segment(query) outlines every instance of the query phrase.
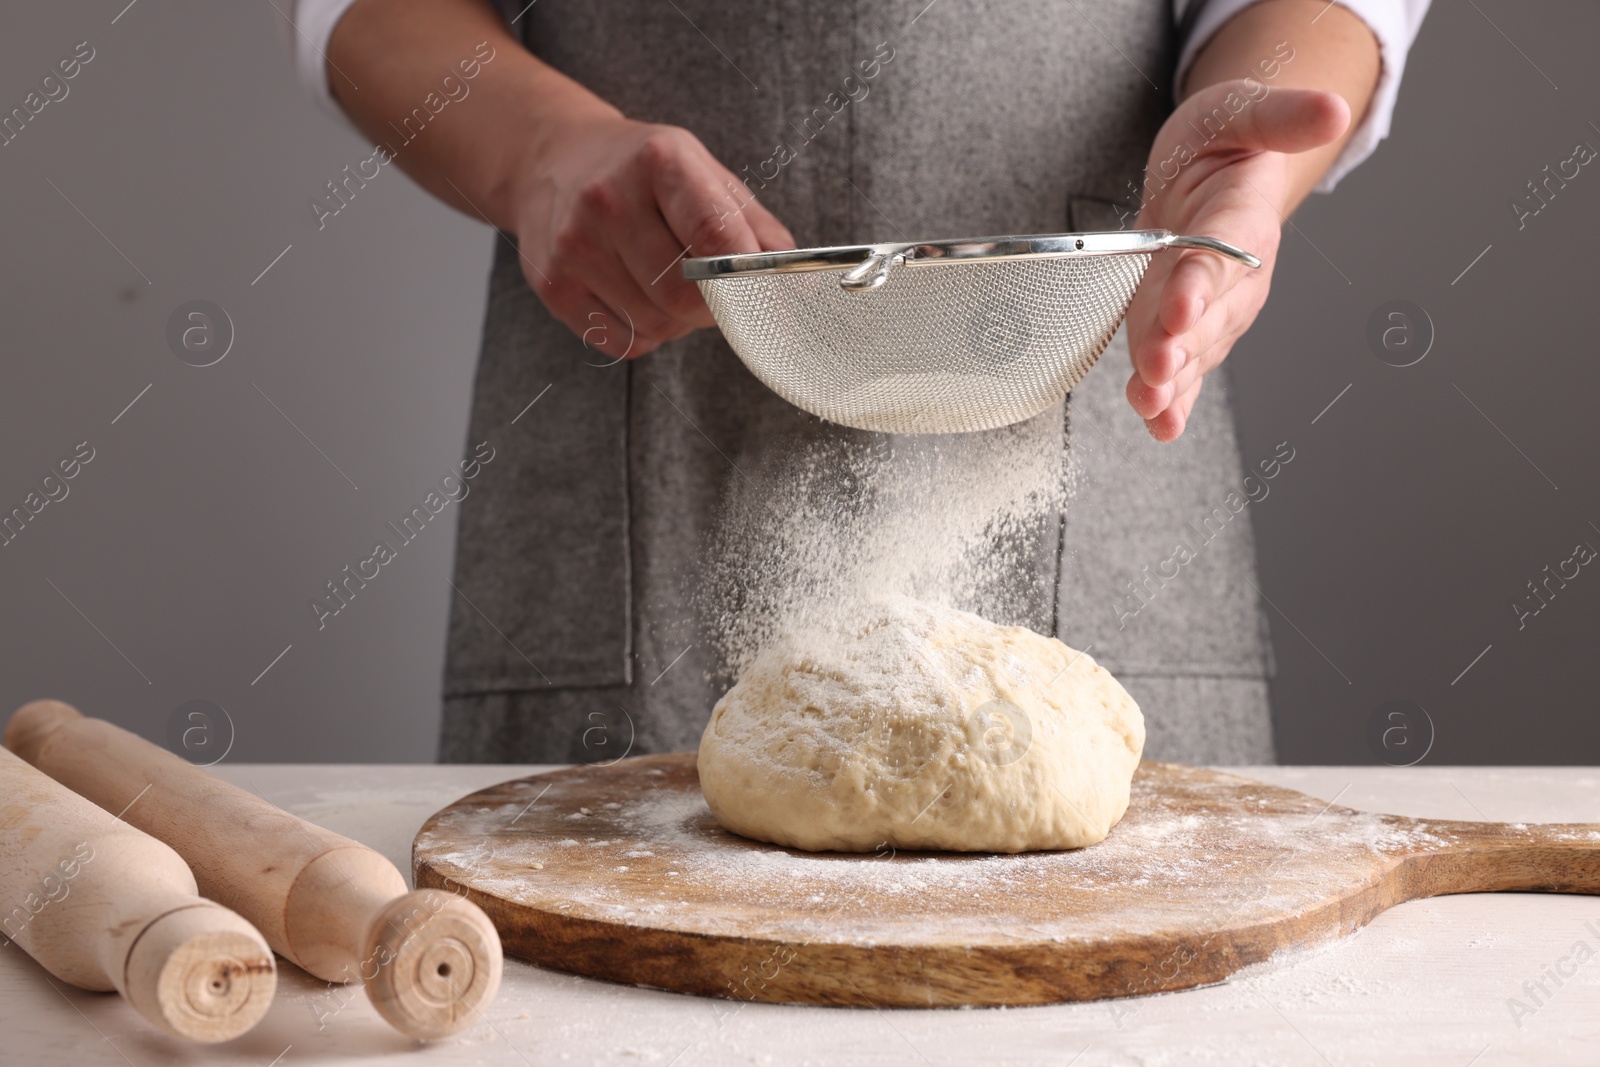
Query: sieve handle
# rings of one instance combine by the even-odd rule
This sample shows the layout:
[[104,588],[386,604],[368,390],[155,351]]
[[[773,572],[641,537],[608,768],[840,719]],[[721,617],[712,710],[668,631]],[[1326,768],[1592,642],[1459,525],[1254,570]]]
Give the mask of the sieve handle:
[[1170,235],[1162,241],[1168,247],[1188,248],[1204,250],[1232,259],[1250,268],[1259,268],[1263,262],[1256,256],[1233,245],[1208,236],[1190,236]]
[[890,271],[904,263],[906,257],[904,252],[892,252],[872,253],[864,260],[840,277],[840,287],[847,292],[859,292],[872,290],[880,287],[887,281]]

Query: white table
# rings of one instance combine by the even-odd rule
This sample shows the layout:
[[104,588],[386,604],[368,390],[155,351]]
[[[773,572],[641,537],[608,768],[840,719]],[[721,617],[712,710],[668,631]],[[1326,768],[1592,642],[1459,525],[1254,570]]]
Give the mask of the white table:
[[[276,1002],[254,1031],[224,1046],[190,1046],[156,1032],[116,996],[84,993],[58,983],[13,945],[0,949],[0,1064],[207,1064],[278,1065],[615,1063],[637,1065],[840,1063],[1156,1065],[1201,1063],[1339,1065],[1377,1063],[1486,1067],[1507,1064],[1600,1063],[1600,935],[1600,898],[1500,893],[1412,902],[1387,912],[1353,938],[1293,959],[1276,959],[1221,986],[1144,998],[1022,1009],[873,1010],[745,1004],[625,987],[547,971],[508,958],[503,986],[486,1022],[450,1040],[422,1047],[383,1025],[359,991],[319,1029],[314,1003],[327,1010],[327,986],[283,962]],[[1362,809],[1425,817],[1526,821],[1600,821],[1600,770],[1584,768],[1258,768],[1238,769],[1244,774]],[[411,839],[425,817],[467,792],[538,769],[525,767],[259,765],[222,767],[219,772],[305,817],[374,846],[408,872]],[[1580,940],[1596,953],[1558,986],[1543,974]],[[1541,980],[1553,994],[1537,1006],[1522,985]],[[1513,1019],[1511,997],[1536,1010]]]

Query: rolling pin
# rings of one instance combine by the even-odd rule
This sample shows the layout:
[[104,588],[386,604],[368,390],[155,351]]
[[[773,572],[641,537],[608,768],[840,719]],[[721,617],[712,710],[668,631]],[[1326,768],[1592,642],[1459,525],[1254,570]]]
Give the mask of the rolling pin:
[[503,968],[499,936],[482,910],[461,896],[434,889],[411,892],[396,867],[375,850],[294,816],[111,723],[84,716],[64,703],[46,700],[29,703],[15,712],[4,734],[4,746],[53,778],[110,811],[119,811],[149,786],[123,817],[176,850],[190,864],[202,893],[255,923],[275,951],[320,979],[336,983],[363,982],[374,1008],[396,1029],[418,1039],[442,1038],[477,1021],[497,990]]
[[8,752],[0,751],[0,908],[0,930],[56,977],[82,989],[120,992],[136,1010],[169,1034],[202,1042],[226,1041],[249,1030],[268,1011],[276,985],[274,956],[260,934],[239,915],[197,895],[196,880],[180,856],[168,846],[101,809]]

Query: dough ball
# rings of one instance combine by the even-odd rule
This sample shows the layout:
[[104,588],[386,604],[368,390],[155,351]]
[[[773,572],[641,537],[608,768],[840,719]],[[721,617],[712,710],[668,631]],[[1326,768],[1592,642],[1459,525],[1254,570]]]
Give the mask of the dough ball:
[[722,826],[741,835],[801,849],[867,852],[886,848],[999,852],[1068,849],[1099,843],[1123,814],[1144,741],[1143,715],[1124,688],[1089,656],[1027,629],[999,626],[972,614],[905,597],[841,609],[835,620],[781,638],[762,651],[716,706],[699,745],[698,764],[702,793]]

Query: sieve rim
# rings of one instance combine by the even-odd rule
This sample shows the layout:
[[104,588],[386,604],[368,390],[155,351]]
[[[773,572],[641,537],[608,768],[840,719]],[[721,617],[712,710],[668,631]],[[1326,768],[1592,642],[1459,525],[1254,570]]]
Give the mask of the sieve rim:
[[1164,229],[996,236],[923,242],[893,242],[861,245],[831,246],[684,259],[681,274],[692,281],[714,280],[732,275],[774,274],[854,268],[870,257],[903,256],[906,266],[956,262],[983,262],[1070,257],[1150,254],[1185,240]]

